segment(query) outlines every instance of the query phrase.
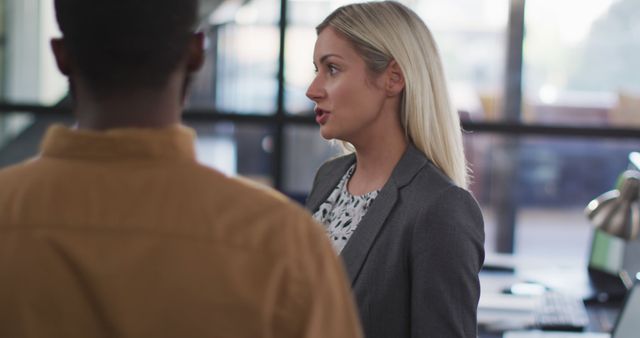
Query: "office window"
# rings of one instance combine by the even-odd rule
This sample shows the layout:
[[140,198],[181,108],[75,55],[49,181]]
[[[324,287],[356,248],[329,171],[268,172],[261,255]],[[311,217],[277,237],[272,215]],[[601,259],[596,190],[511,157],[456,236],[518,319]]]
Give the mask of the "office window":
[[423,19],[430,28],[438,45],[448,82],[451,97],[455,107],[473,120],[497,120],[501,115],[502,108],[497,99],[502,96],[504,84],[504,69],[506,50],[506,36],[509,0],[422,0],[408,3]]
[[269,186],[273,186],[273,179],[271,175],[271,158],[273,151],[273,138],[271,128],[263,125],[253,124],[239,124],[231,122],[187,122],[187,125],[195,129],[197,134],[196,149],[198,160],[202,163],[218,170],[230,176],[242,176]]
[[504,209],[504,204],[510,204],[516,210],[515,253],[526,255],[560,255],[580,260],[585,258],[592,229],[584,213],[584,208],[594,197],[614,188],[619,174],[629,167],[628,153],[640,149],[640,139],[620,139],[532,136],[521,136],[511,137],[487,134],[472,134],[465,135],[467,156],[473,170],[471,190],[481,205],[486,223],[486,245],[489,250],[495,246],[497,211]]
[[640,3],[636,0],[566,0],[558,2],[532,0],[526,2],[526,26],[525,45],[523,121],[537,123],[628,127],[640,125],[640,39],[640,23],[637,19],[640,14]]
[[5,62],[6,38],[6,32],[5,3],[6,0],[0,0],[0,98],[4,97]]
[[325,160],[333,157],[342,154],[342,149],[337,142],[330,142],[325,140],[320,136],[318,128],[314,126],[296,126],[292,125],[285,128],[285,146],[284,183],[283,189],[290,195],[304,197],[310,191],[316,172]]
[[5,34],[4,87],[4,99],[11,102],[26,102],[43,105],[53,105],[60,101],[65,95],[67,91],[67,81],[59,72],[50,49],[50,39],[55,36],[60,36],[55,19],[53,1],[35,0],[5,0],[5,19],[2,23],[5,27]]
[[207,58],[204,68],[195,78],[192,95],[190,100],[192,108],[214,109],[221,112],[238,113],[273,114],[277,109],[279,38],[279,18],[280,8],[279,3],[269,0],[254,0],[237,7],[229,7],[221,11],[214,12],[208,19],[207,38]]
[[[67,91],[67,81],[57,70],[49,45],[49,41],[51,37],[60,35],[56,25],[53,13],[53,1],[29,0],[0,0],[0,102],[25,102],[38,105],[50,105],[55,104],[63,98]],[[9,142],[29,128],[34,122],[34,116],[27,112],[0,112],[0,149]],[[0,163],[6,162],[0,158]]]
[[[3,100],[5,96],[5,65],[6,59],[5,55],[6,49],[6,34],[5,1],[7,0],[0,0],[0,100]],[[2,114],[0,114],[0,148],[7,142],[9,138],[7,134],[9,128],[7,125],[7,121],[6,117]]]

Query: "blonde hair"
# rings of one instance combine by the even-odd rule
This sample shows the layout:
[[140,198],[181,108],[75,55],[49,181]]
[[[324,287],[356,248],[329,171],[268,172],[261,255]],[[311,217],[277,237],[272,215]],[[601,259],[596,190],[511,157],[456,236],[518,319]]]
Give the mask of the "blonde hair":
[[410,141],[421,151],[458,186],[467,188],[468,170],[464,154],[460,121],[457,111],[451,106],[442,65],[435,41],[426,25],[412,10],[395,1],[384,1],[352,4],[338,8],[315,28],[318,34],[328,26],[349,40],[367,65],[369,72],[374,75],[381,74],[392,60],[396,61],[401,69],[405,78],[405,86],[401,106],[401,120],[405,133]]

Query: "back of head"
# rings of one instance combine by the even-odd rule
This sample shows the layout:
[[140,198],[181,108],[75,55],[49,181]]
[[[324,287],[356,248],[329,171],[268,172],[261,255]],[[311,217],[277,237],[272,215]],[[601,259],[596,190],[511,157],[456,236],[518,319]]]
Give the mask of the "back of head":
[[65,46],[78,74],[91,89],[103,92],[116,89],[143,88],[156,88],[165,84],[169,77],[185,57],[189,40],[197,22],[198,0],[55,0],[56,17],[64,38]]
[[369,72],[374,76],[383,72],[392,60],[396,61],[402,70],[405,80],[405,90],[403,94],[401,112],[401,120],[409,140],[432,160],[455,184],[467,188],[467,169],[462,144],[462,137],[459,117],[450,102],[443,69],[436,44],[428,28],[418,15],[404,5],[394,1],[382,1],[352,4],[340,7],[327,17],[316,29],[319,34],[325,27],[330,27],[350,41],[367,65]]

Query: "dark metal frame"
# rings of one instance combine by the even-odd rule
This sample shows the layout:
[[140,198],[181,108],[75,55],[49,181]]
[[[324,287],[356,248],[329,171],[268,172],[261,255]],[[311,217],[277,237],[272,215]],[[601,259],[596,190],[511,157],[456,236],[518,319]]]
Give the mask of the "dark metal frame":
[[[516,122],[492,122],[462,121],[462,127],[466,133],[484,133],[511,136],[537,136],[560,137],[603,138],[618,139],[640,139],[640,129],[636,128],[576,126],[520,123]],[[223,112],[212,109],[187,109],[183,115],[183,119],[188,122],[227,121],[236,123],[263,124],[275,125],[280,123],[284,126],[289,125],[297,125],[316,126],[317,124],[312,113],[297,115],[284,114],[279,118],[273,118],[277,115],[249,114],[240,114],[232,112]],[[30,113],[40,116],[70,116],[71,110],[67,107],[52,107],[33,104],[16,104],[4,102],[0,102],[0,114],[4,112],[19,112]]]

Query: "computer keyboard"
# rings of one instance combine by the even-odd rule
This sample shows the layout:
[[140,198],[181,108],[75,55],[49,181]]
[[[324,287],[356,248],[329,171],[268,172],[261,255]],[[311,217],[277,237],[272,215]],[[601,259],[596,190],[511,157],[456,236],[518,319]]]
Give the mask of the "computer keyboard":
[[549,291],[544,293],[541,300],[540,305],[535,312],[535,320],[534,327],[543,330],[570,331],[583,331],[589,323],[589,318],[584,303],[580,298],[560,292]]

